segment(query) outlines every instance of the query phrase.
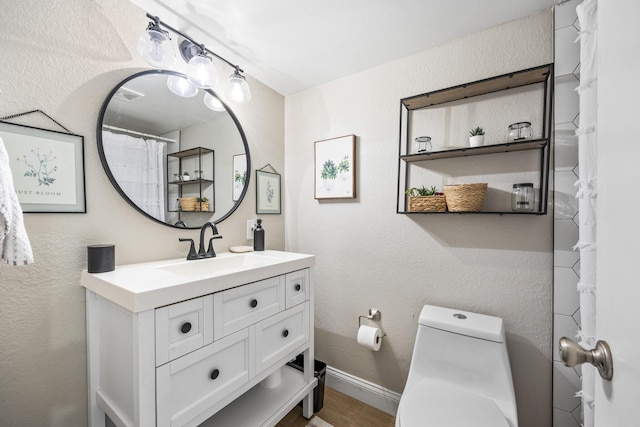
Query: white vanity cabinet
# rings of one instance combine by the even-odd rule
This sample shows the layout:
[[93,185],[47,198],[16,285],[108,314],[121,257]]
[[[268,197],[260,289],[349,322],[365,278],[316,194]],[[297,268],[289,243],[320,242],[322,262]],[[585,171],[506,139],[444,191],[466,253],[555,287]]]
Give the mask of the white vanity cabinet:
[[[220,254],[221,263],[213,260],[189,261],[198,273],[190,274],[189,264],[179,261],[119,267],[113,272],[94,274],[83,272],[82,285],[87,288],[87,328],[90,426],[105,426],[105,413],[116,426],[252,426],[273,426],[302,399],[304,416],[311,417],[313,388],[317,382],[313,374],[313,256],[266,250],[262,255],[252,255],[251,262],[237,262],[238,268],[222,269],[237,254]],[[285,364],[303,351],[305,355],[304,373],[291,368]],[[259,384],[271,375],[280,380]],[[146,276],[151,283],[140,283]]]

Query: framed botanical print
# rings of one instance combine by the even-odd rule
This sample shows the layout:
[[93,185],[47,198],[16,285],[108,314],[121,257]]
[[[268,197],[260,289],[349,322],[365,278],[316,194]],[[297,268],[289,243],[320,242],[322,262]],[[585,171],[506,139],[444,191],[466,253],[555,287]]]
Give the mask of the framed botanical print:
[[324,140],[316,141],[314,149],[315,179],[315,199],[324,199],[356,198],[355,149],[355,135],[348,135],[340,137]]
[[247,167],[246,154],[239,154],[233,156],[233,174],[232,181],[233,185],[232,194],[232,200],[235,201],[239,200],[240,197],[244,188],[247,176]]
[[280,174],[257,170],[256,173],[256,214],[281,214],[281,178]]
[[0,121],[0,135],[9,156],[9,167],[12,173],[14,187],[23,212],[28,213],[86,213],[83,140],[82,136],[37,128]]

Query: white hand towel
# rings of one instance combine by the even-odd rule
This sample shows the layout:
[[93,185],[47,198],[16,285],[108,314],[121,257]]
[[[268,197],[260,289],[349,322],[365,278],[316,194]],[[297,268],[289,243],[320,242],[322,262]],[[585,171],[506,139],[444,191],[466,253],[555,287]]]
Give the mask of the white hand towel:
[[13,184],[13,179],[9,164],[9,158],[1,136],[0,138],[0,251],[1,259],[5,260],[8,264],[16,266],[30,264],[34,262],[32,250],[30,243],[23,221],[23,213],[16,193]]

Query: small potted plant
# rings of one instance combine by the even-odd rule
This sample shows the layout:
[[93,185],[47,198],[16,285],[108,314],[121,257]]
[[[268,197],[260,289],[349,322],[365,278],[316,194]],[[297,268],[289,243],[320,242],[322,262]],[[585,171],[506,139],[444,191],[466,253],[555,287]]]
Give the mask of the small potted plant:
[[183,179],[181,180],[185,181],[189,181],[190,180],[190,176],[189,172],[185,171],[183,174]]
[[446,212],[446,201],[444,193],[437,191],[435,186],[428,188],[423,186],[419,188],[413,187],[405,191],[408,196],[408,202],[407,204],[409,212]]
[[196,211],[199,211],[204,212],[209,211],[209,207],[208,198],[206,197],[199,197],[197,198],[196,199]]
[[471,147],[475,147],[482,146],[484,143],[484,137],[485,133],[482,127],[476,127],[470,131],[469,143]]

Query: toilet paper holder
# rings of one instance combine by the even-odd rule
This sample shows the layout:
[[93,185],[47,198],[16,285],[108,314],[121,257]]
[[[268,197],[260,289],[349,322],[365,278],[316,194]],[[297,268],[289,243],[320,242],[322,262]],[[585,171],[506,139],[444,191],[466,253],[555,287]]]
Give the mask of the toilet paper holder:
[[[359,324],[358,328],[363,325],[362,324],[362,319],[365,318],[371,320],[376,321],[380,320],[381,316],[381,312],[378,309],[372,308],[369,309],[369,314],[367,315],[360,315],[359,318]],[[386,332],[383,331],[383,334],[381,338],[387,336]]]

